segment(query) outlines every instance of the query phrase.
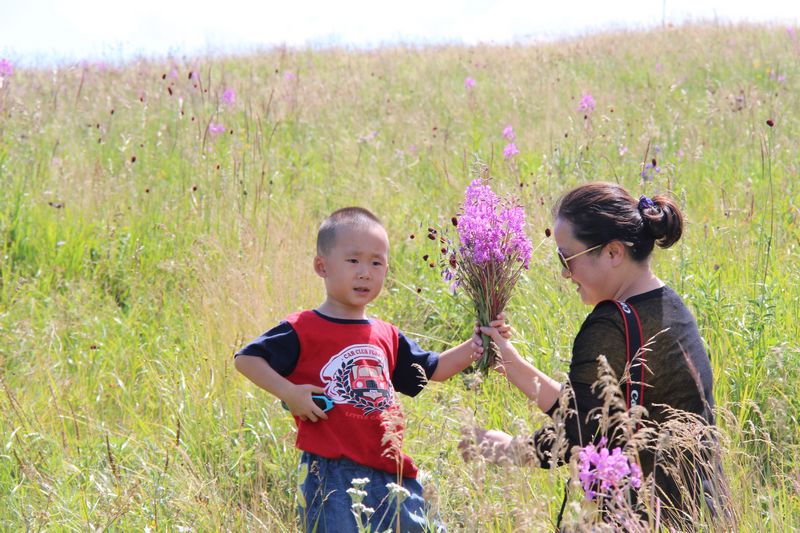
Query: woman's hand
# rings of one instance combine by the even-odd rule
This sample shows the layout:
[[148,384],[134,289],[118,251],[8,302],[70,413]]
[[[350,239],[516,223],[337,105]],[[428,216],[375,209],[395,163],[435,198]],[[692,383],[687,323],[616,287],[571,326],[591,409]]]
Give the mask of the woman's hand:
[[509,341],[511,337],[511,326],[506,323],[506,317],[505,313],[501,313],[497,315],[496,319],[490,322],[487,326],[497,330],[499,334],[505,341]]
[[502,457],[507,455],[508,448],[512,439],[511,435],[498,430],[492,430],[480,428],[475,428],[466,432],[463,437],[458,446],[465,461],[469,461],[475,458],[479,455],[494,463],[498,463]]
[[470,461],[480,455],[491,463],[503,466],[514,465],[523,465],[531,463],[535,458],[535,454],[529,439],[520,436],[514,437],[504,432],[497,430],[490,430],[479,428],[473,428],[465,431],[458,447],[465,461]]
[[507,366],[520,360],[520,356],[516,349],[510,342],[511,334],[511,326],[506,323],[504,314],[499,314],[497,319],[493,321],[487,326],[482,326],[478,328],[481,334],[489,336],[498,349],[498,357],[495,362],[494,369],[505,376]]
[[[498,339],[492,339],[501,351],[500,342],[507,342],[511,337],[511,326],[505,323],[505,313],[500,313],[495,320],[491,321],[487,327],[497,331]],[[483,326],[477,321],[476,321],[472,339],[472,345],[474,350],[473,359],[478,360],[482,356],[485,349],[481,335],[484,334],[490,334],[482,330]]]

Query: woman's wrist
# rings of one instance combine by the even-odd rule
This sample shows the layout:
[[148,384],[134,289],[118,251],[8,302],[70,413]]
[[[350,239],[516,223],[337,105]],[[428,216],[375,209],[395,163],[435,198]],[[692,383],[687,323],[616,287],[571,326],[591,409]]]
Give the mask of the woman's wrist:
[[518,366],[523,361],[519,353],[513,345],[508,340],[501,345],[498,345],[498,355],[501,363],[505,366]]

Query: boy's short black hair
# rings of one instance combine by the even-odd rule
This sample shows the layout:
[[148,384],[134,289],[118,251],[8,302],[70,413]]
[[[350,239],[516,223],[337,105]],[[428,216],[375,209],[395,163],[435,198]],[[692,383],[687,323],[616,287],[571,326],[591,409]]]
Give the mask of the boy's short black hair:
[[379,218],[367,209],[359,207],[345,207],[335,211],[324,220],[319,229],[317,237],[317,253],[320,255],[327,255],[331,250],[335,242],[335,238],[337,229],[344,226],[359,227],[368,227],[373,225],[377,225],[383,228],[383,225]]

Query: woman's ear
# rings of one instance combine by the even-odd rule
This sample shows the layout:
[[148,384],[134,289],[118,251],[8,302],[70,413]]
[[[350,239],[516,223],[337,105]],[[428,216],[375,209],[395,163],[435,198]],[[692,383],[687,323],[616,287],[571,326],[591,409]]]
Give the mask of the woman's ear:
[[326,278],[327,276],[325,261],[324,257],[316,255],[313,262],[315,272],[322,278]]
[[614,240],[609,243],[604,251],[604,253],[608,254],[610,258],[612,266],[619,266],[622,262],[624,258],[626,253],[625,246],[621,241]]

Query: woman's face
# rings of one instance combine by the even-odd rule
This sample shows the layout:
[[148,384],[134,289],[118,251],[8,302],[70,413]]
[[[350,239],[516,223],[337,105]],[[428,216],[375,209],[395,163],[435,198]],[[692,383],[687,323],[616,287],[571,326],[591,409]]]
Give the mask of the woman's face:
[[[592,306],[604,300],[613,298],[614,292],[611,288],[611,262],[605,253],[605,245],[594,250],[577,256],[567,261],[568,268],[562,266],[562,276],[572,281],[577,287],[577,291],[584,303]],[[554,237],[559,250],[564,258],[569,258],[601,243],[584,243],[576,239],[570,222],[561,218],[557,218],[554,225]]]

